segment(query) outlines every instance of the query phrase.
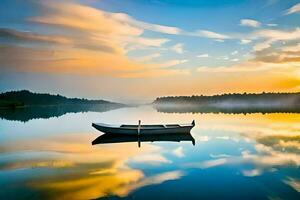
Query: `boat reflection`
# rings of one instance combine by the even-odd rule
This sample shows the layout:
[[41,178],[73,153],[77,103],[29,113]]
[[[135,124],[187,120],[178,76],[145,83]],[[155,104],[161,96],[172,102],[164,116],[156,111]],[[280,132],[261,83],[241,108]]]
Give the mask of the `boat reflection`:
[[158,135],[158,134],[153,135],[149,134],[145,135],[135,135],[115,134],[107,133],[102,135],[95,139],[92,143],[92,145],[101,144],[119,143],[134,142],[138,142],[138,147],[141,147],[141,142],[153,142],[164,141],[175,142],[188,141],[192,141],[192,144],[195,145],[195,140],[192,135],[188,132],[188,133],[165,134]]

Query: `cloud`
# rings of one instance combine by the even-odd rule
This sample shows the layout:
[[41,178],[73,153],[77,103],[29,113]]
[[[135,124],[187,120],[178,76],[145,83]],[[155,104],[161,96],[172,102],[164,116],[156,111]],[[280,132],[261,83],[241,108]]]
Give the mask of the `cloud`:
[[[89,51],[77,49],[66,48],[62,50],[58,49],[54,50],[45,48],[34,48],[14,46],[0,46],[1,50],[0,60],[2,69],[18,71],[28,71],[50,73],[70,74],[91,75],[95,75],[100,74],[108,76],[112,76],[116,73],[138,70],[141,69],[141,66],[117,54],[111,54],[95,51]],[[107,68],[107,63],[109,63],[110,68]],[[16,55],[13,57],[10,55]]]
[[285,31],[270,29],[265,29],[257,31],[253,33],[252,32],[252,37],[258,39],[264,39],[264,41],[257,43],[253,46],[254,51],[260,51],[265,49],[271,47],[272,44],[278,41],[291,41],[300,39],[300,28],[296,28],[296,29],[289,31]]
[[283,52],[278,52],[280,53],[260,54],[258,53],[255,59],[255,60],[264,62],[269,63],[283,63],[283,64],[287,63],[291,63],[299,66],[300,62],[300,56],[296,54],[285,53]]
[[160,25],[156,24],[149,23],[137,20],[133,18],[126,14],[122,13],[114,13],[112,14],[115,19],[123,23],[127,23],[133,26],[139,27],[139,28],[156,32],[167,34],[175,35],[182,34],[182,30],[180,28],[169,26]]
[[152,54],[136,58],[134,59],[138,62],[146,62],[150,61],[155,58],[159,57],[162,55],[159,53],[155,53],[153,54]]
[[[0,36],[8,40],[14,40],[15,42],[1,46],[2,52],[0,63],[2,69],[13,71],[69,74],[85,76],[86,75],[116,77],[149,77],[170,75],[186,74],[188,70],[165,69],[168,67],[187,62],[187,60],[174,60],[152,64],[145,64],[126,55],[129,51],[152,48],[159,50],[166,43],[170,41],[168,38],[144,37],[145,30],[167,34],[191,36],[210,38],[218,41],[229,39],[229,36],[206,30],[202,30],[194,32],[187,32],[176,27],[166,26],[139,21],[124,13],[114,13],[108,12],[70,1],[58,1],[39,1],[36,6],[40,9],[37,15],[26,19],[27,22],[33,23],[38,27],[45,27],[52,33],[48,35],[38,29],[34,29],[38,32],[25,31],[6,29],[0,29]],[[184,53],[183,44],[179,43],[172,47],[175,52],[180,53]],[[10,56],[6,57],[4,55],[12,54],[18,54],[16,59]]]
[[[272,55],[268,52],[259,55],[253,51],[254,60],[230,66],[200,67],[196,70],[202,73],[190,73],[198,66],[188,66],[187,59],[164,59],[150,60],[158,56],[148,52],[158,52],[162,49],[166,49],[171,38],[168,34],[192,37],[199,37],[211,39],[217,41],[234,40],[245,44],[253,41],[255,51],[270,51],[279,47],[284,40],[295,54],[298,46],[290,44],[299,39],[299,28],[282,30],[277,29],[268,29],[256,30],[251,33],[240,34],[236,33],[219,33],[208,30],[184,31],[177,27],[165,26],[140,21],[124,13],[112,13],[70,1],[41,1],[39,12],[33,12],[34,16],[24,20],[29,31],[20,30],[2,29],[2,38],[17,41],[1,45],[0,65],[1,69],[10,71],[47,73],[51,76],[58,75],[77,75],[86,78],[86,88],[88,88],[88,76],[99,77],[106,77],[110,80],[117,77],[118,83],[112,88],[120,93],[119,82],[127,86],[136,88],[140,87],[137,81],[127,83],[125,78],[148,78],[148,89],[156,88],[152,94],[142,93],[151,99],[154,95],[175,94],[180,90],[181,94],[204,93],[210,94],[229,91],[240,91],[242,87],[236,88],[236,82],[241,82],[239,76],[247,76],[250,83],[244,85],[243,89],[253,91],[260,91],[264,89],[283,89],[282,84],[278,84],[279,80],[284,83],[290,82],[288,87],[283,88],[289,90],[296,87],[299,72],[293,68],[299,67],[298,58],[286,49],[282,49],[281,55]],[[160,87],[158,81],[174,81],[176,77],[177,84],[173,86]],[[130,57],[127,56],[128,51],[144,49],[143,54],[137,54],[130,52]],[[255,72],[267,72],[264,80]],[[212,72],[217,78],[210,80],[206,77]],[[221,58],[227,60],[225,64],[231,64],[229,56]],[[178,69],[177,65],[185,63],[185,69]],[[209,54],[201,54],[198,58],[208,58]],[[260,82],[261,86],[256,85],[257,89],[252,86],[253,82]],[[276,77],[279,72],[286,74],[281,78]],[[148,31],[154,31],[163,34],[148,34]],[[145,55],[150,54],[139,59],[137,55]],[[32,22],[35,28],[31,30]],[[272,59],[278,63],[272,64]],[[290,69],[286,62],[290,64]]]
[[270,47],[271,47],[271,43],[273,43],[269,40],[265,41],[260,43],[258,43],[253,46],[253,50],[256,51],[261,51]]
[[162,38],[148,38],[140,37],[146,27],[140,25],[138,21],[123,13],[111,13],[90,7],[74,3],[52,1],[54,2],[45,2],[41,3],[43,10],[43,15],[30,18],[29,20],[36,23],[72,28],[75,31],[85,31],[88,37],[99,42],[105,41],[114,45],[126,46],[126,45],[134,43],[144,46],[149,46],[158,47],[170,40]]
[[136,24],[138,26],[144,29],[146,29],[152,31],[161,33],[177,35],[182,34],[182,30],[176,27],[164,26],[155,24],[147,23],[135,20],[132,20],[132,22]]
[[[248,73],[252,72],[252,73],[265,71],[266,72],[270,72],[274,71],[284,73],[282,72],[291,73],[296,73],[298,68],[300,65],[298,57],[288,58],[284,59],[279,62],[275,60],[271,60],[275,58],[268,59],[268,57],[258,57],[254,59],[229,66],[201,66],[197,68],[198,73],[199,72],[216,73]],[[230,60],[234,62],[238,61],[238,59],[237,59]]]
[[238,54],[238,51],[234,50],[236,51],[231,52],[231,55],[235,55]]
[[267,25],[267,26],[272,27],[277,27],[278,25],[279,24],[270,23],[268,24]]
[[73,42],[68,38],[64,37],[55,35],[43,35],[34,33],[27,31],[20,31],[12,29],[4,28],[0,28],[0,38],[6,39],[8,40],[9,39],[21,41],[36,42],[34,41],[50,43],[66,44],[70,44]]
[[300,43],[297,43],[299,44],[288,46],[286,46],[280,49],[283,51],[286,52],[300,52]]
[[285,11],[284,15],[287,15],[299,12],[300,10],[300,3],[299,3],[295,5]]
[[291,40],[300,39],[300,27],[299,29],[298,27],[293,30],[285,31],[270,29],[265,29],[254,32],[254,37],[256,37],[268,39],[272,41],[278,41]]
[[[198,67],[197,70],[199,72],[210,72],[214,73],[225,72],[237,72],[242,71],[245,69],[231,67],[221,66],[214,67],[200,66],[202,67]],[[248,71],[247,69],[246,71]]]
[[[46,26],[51,34],[47,35],[43,33],[35,33],[28,31],[21,31],[9,29],[0,29],[0,37],[13,42],[5,45],[0,45],[1,51],[0,59],[1,69],[12,71],[51,73],[68,74],[86,76],[84,75],[115,77],[146,77],[163,76],[184,73],[183,70],[167,69],[159,69],[171,66],[187,61],[170,61],[167,63],[145,64],[133,59],[127,57],[126,52],[133,50],[144,48],[161,48],[164,44],[170,40],[166,38],[149,38],[141,36],[145,29],[153,28],[153,31],[159,31],[170,34],[179,34],[176,28],[144,23],[138,21],[123,13],[112,13],[73,2],[67,1],[42,1],[37,4],[41,8],[40,15],[31,17],[27,21],[34,23],[38,26],[42,27]],[[6,55],[16,55],[15,57]],[[150,59],[150,57],[144,59]]]
[[199,58],[208,58],[210,56],[207,54],[201,54],[196,56]]
[[196,31],[196,32],[191,35],[193,35],[201,37],[203,37],[217,40],[218,41],[222,41],[228,39],[232,38],[231,37],[227,35],[214,32],[206,30],[200,30]]
[[184,52],[183,45],[182,43],[179,43],[169,48],[179,54],[182,54]]
[[240,42],[240,44],[247,44],[252,42],[252,40],[246,39],[241,39]]
[[240,20],[240,25],[242,26],[255,27],[256,28],[261,26],[261,23],[255,20],[249,19],[244,19]]
[[[255,52],[255,56],[256,56],[254,60],[259,61],[270,63],[282,63],[282,64],[286,63],[290,63],[294,65],[297,65],[297,62],[299,65],[300,59],[299,53],[300,51],[300,46],[297,42],[296,44],[291,44],[295,42],[293,42],[288,45],[280,46],[282,47],[273,48],[269,46],[269,47],[262,48],[262,50],[258,51]],[[268,45],[268,44],[269,43],[265,44]],[[260,49],[255,49],[258,50]]]
[[166,68],[181,64],[185,63],[189,60],[183,59],[184,60],[173,59],[175,60],[171,60],[163,62],[152,64],[155,66],[159,68]]
[[229,57],[227,56],[223,56],[216,59],[229,60]]
[[124,38],[122,42],[123,42],[126,51],[132,50],[143,49],[150,47],[160,47],[167,42],[171,40],[163,38],[154,38],[136,37],[126,37],[128,38]]
[[97,31],[98,35],[100,33],[110,35],[133,35],[137,36],[143,33],[143,29],[135,27],[128,23],[125,23],[119,20],[118,19],[117,14],[105,12],[94,8],[74,3],[68,2],[51,1],[40,2],[43,12],[43,16],[36,16],[29,19],[29,21],[37,23],[52,25],[67,27],[82,30]]
[[[177,78],[185,76],[190,75],[190,70],[186,69],[178,69],[170,68],[163,66],[162,67],[166,67],[164,68],[157,68],[156,70],[154,65],[154,69],[145,70],[141,71],[136,71],[125,73],[120,74],[120,77],[123,78],[167,78],[171,76],[177,77]],[[161,64],[160,63],[158,67],[161,67]]]

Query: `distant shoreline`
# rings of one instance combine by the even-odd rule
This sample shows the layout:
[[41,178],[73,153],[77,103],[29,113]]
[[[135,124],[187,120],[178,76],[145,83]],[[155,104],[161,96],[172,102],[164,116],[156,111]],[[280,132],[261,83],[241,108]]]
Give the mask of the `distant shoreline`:
[[29,105],[17,106],[13,107],[15,106],[10,106],[0,107],[0,109],[20,109],[33,108],[40,107],[38,108],[47,107],[55,107],[72,106],[90,106],[105,105],[105,103],[93,104],[85,103],[87,104],[57,104],[41,105]]
[[219,113],[217,112],[226,113],[274,113],[278,112],[283,113],[283,112],[294,113],[300,113],[300,93],[271,93],[249,94],[246,93],[242,94],[228,94],[209,96],[178,96],[160,97],[156,99],[153,103],[154,108],[159,112],[176,113]]
[[125,107],[126,105],[124,104],[102,100],[92,100],[81,98],[68,98],[64,96],[42,93],[34,93],[30,91],[26,90],[22,90],[18,91],[13,91],[2,93],[0,93],[0,109],[19,109],[40,106],[84,106],[105,105],[112,106]]

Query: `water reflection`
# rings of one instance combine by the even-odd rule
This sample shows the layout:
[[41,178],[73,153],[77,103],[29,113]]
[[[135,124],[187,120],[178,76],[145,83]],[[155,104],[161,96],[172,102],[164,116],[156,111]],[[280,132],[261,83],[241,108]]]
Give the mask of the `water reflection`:
[[152,106],[159,112],[168,113],[221,113],[240,114],[261,113],[300,113],[300,108],[298,105],[292,106],[284,106],[286,105],[279,106],[275,106],[271,107],[267,106],[261,106],[257,107],[253,106],[244,106],[246,107],[240,106],[242,107],[228,106],[221,107],[215,106],[205,106],[182,104],[177,105],[176,103],[175,105],[169,104],[171,105],[168,104],[164,105],[156,105]]
[[[0,138],[0,199],[94,199],[98,198],[117,199],[223,199],[300,199],[300,139],[300,114],[252,114],[248,115],[212,114],[178,114],[157,112],[150,107],[115,109],[109,112],[97,113],[92,112],[71,114],[56,118],[33,120],[24,123],[0,120],[1,133]],[[93,121],[133,123],[140,119],[148,123],[157,123],[186,121],[194,117],[197,125],[192,131],[193,138],[197,143],[196,147],[187,142],[167,142],[174,140],[169,138],[162,139],[158,142],[145,142],[141,148],[126,142],[130,139],[118,139],[102,135],[102,141],[126,141],[117,144],[91,145],[91,141],[100,134],[89,125]],[[173,141],[183,141],[185,138],[177,138]],[[153,141],[146,137],[143,141]],[[137,142],[136,138],[129,141]],[[192,141],[190,137],[185,141]]]
[[9,120],[26,122],[33,119],[47,119],[53,117],[58,117],[64,115],[68,113],[89,112],[89,111],[98,112],[104,112],[120,108],[121,106],[117,104],[106,104],[102,105],[73,105],[51,106],[35,106],[27,107],[16,109],[0,109],[0,118],[3,119]]
[[174,142],[187,141],[191,141],[194,146],[195,144],[195,140],[190,133],[173,133],[168,134],[142,135],[133,135],[115,134],[111,134],[107,133],[102,135],[95,139],[92,143],[93,145],[100,144],[121,143],[134,142],[138,142],[138,146],[140,147],[141,146],[141,142],[152,142],[165,141]]

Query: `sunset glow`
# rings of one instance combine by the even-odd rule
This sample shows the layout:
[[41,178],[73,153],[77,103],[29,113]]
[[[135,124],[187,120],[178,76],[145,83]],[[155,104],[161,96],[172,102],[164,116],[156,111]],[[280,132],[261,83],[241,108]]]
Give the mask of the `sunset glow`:
[[[19,1],[3,1],[0,8],[0,64],[1,68],[0,83],[0,90],[3,91],[27,88],[37,92],[41,91],[93,98],[101,97],[116,100],[137,100],[150,101],[157,96],[171,95],[213,94],[235,92],[288,92],[299,91],[300,79],[299,75],[300,59],[299,55],[300,49],[299,43],[300,39],[299,12],[297,1],[226,1],[222,2],[198,1],[126,1],[118,2],[113,0],[91,1],[85,0],[71,1],[45,0]],[[110,89],[104,90],[103,85]]]

